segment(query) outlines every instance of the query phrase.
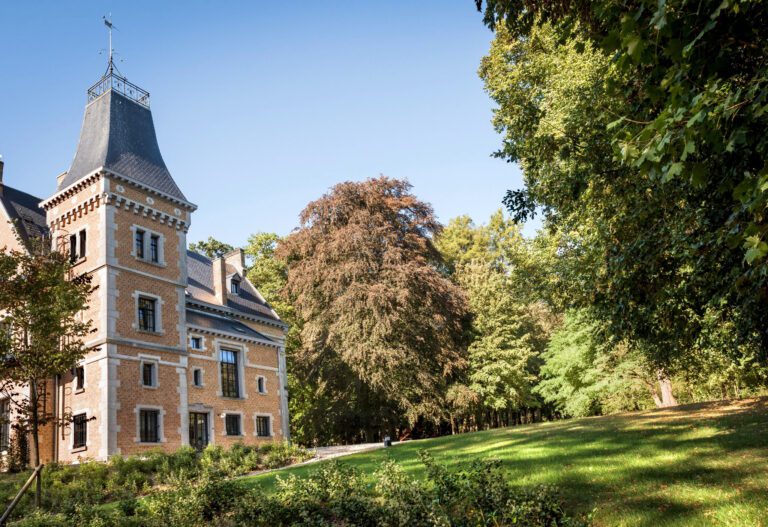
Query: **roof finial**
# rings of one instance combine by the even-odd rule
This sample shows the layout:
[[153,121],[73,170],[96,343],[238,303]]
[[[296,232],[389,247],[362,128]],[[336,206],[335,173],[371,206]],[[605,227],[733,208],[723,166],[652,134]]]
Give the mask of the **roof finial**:
[[105,25],[109,31],[109,44],[108,53],[109,57],[108,68],[108,74],[112,74],[114,67],[113,58],[112,35],[112,30],[117,28],[113,26],[111,19],[111,12],[108,17],[103,15],[103,20]]

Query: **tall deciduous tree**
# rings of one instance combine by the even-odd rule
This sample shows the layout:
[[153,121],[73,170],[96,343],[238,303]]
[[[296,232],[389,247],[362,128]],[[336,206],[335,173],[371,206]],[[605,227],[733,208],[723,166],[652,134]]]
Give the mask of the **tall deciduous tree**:
[[[431,207],[414,196],[408,182],[382,177],[361,182],[340,183],[320,199],[309,204],[300,216],[301,226],[278,247],[278,254],[288,265],[286,292],[301,323],[301,347],[295,355],[296,362],[314,374],[321,386],[333,385],[349,393],[347,398],[364,400],[372,406],[393,405],[413,423],[420,418],[439,420],[444,414],[444,399],[447,387],[466,362],[464,339],[467,308],[463,292],[437,270],[443,263],[431,240],[440,229]],[[364,426],[371,435],[375,428],[392,427],[391,410],[372,412],[387,422],[368,422]]]
[[193,251],[206,256],[209,258],[214,259],[219,258],[235,249],[232,245],[222,242],[214,238],[209,236],[207,240],[189,244],[189,249]]
[[[27,390],[27,394],[17,393],[8,394],[20,417],[21,429],[29,431],[32,439],[32,461],[36,467],[40,464],[40,428],[55,418],[46,409],[41,399],[47,384],[54,376],[63,374],[77,365],[87,352],[83,339],[90,332],[91,322],[82,320],[82,313],[86,309],[91,288],[89,276],[74,276],[70,261],[65,254],[50,250],[40,241],[32,241],[29,252],[13,251],[0,251],[0,311],[4,323],[0,340],[0,377],[9,383],[5,390]],[[36,503],[40,498],[40,481],[38,477]],[[65,420],[69,416],[57,416],[56,419]]]
[[586,258],[584,281],[594,292],[593,301],[611,321],[615,331],[640,342],[655,360],[672,368],[691,362],[684,352],[693,348],[711,313],[738,330],[740,348],[760,349],[763,363],[768,359],[768,312],[763,308],[768,297],[768,223],[764,212],[768,201],[768,139],[763,132],[768,125],[768,64],[768,10],[764,1],[712,0],[692,4],[684,0],[611,2],[607,0],[534,2],[526,0],[486,0],[485,21],[497,30],[497,40],[480,71],[492,96],[499,104],[495,125],[506,134],[501,156],[521,162],[526,173],[526,189],[508,194],[508,205],[520,214],[531,214],[536,204],[544,207],[563,236],[576,241],[565,248]]

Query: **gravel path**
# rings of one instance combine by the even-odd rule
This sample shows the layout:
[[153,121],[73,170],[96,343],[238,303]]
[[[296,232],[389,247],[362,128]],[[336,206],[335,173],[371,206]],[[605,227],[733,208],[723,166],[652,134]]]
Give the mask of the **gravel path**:
[[[307,449],[316,455],[310,459],[303,462],[275,469],[268,469],[251,472],[242,477],[252,476],[309,464],[321,461],[345,456],[357,453],[375,450],[384,447],[381,441],[376,443],[369,443],[350,445],[330,446],[313,448]],[[396,441],[393,446],[397,444]]]

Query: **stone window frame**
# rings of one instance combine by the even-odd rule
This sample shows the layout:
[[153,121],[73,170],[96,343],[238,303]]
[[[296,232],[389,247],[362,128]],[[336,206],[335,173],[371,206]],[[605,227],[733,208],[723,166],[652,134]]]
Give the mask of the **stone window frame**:
[[[143,291],[135,290],[131,295],[134,299],[134,321],[131,328],[140,333],[155,335],[164,335],[162,311],[165,303],[161,296]],[[140,329],[139,316],[139,298],[142,297],[155,300],[155,331],[151,331]]]
[[[160,385],[159,376],[159,372],[160,358],[151,356],[140,356],[139,367],[139,384],[142,388],[149,389],[158,389]],[[151,364],[154,366],[153,371],[153,385],[148,385],[144,384],[144,368],[145,364]]]
[[[193,367],[192,370],[193,374],[192,375],[192,386],[196,388],[205,388],[204,373],[205,373],[203,368],[201,367]],[[199,372],[200,376],[200,383],[198,384],[195,383],[195,372]]]
[[[141,445],[157,445],[168,442],[165,434],[164,420],[166,412],[163,406],[142,404],[139,404],[134,407],[134,411],[136,423],[136,434],[134,438],[134,442]],[[158,434],[159,438],[159,442],[145,442],[141,441],[141,435],[140,428],[141,424],[140,415],[141,410],[155,410],[159,411],[159,420],[158,424],[159,428]]]
[[[87,260],[87,244],[90,237],[90,225],[85,224],[72,233],[67,232],[67,242],[66,249],[67,257],[73,265],[77,265]],[[72,260],[71,249],[71,238],[75,237],[75,258]],[[83,231],[85,234],[86,241],[84,250],[82,246],[82,241]]]
[[[72,430],[70,443],[69,448],[70,452],[81,452],[87,450],[90,443],[90,435],[88,432],[88,422],[91,420],[88,416],[90,411],[86,410],[79,410],[72,413]],[[80,415],[84,416],[85,432],[86,440],[84,445],[75,446],[75,425],[74,421],[76,417],[80,416]]]
[[[201,335],[194,335],[190,334],[189,336],[188,349],[196,351],[205,351],[206,347],[205,346],[205,338]],[[193,347],[192,343],[194,339],[198,339],[200,343],[200,347]]]
[[[256,378],[256,385],[257,393],[261,395],[266,395],[268,394],[267,383],[267,379],[265,375],[257,375]],[[260,390],[259,381],[261,380],[262,382],[263,390]]]
[[[73,391],[76,394],[83,393],[87,387],[87,377],[85,369],[85,364],[79,364],[72,368]],[[79,376],[77,374],[77,370],[82,370],[82,386],[80,387],[77,386]]]
[[[259,438],[275,438],[274,418],[272,413],[255,412],[253,415],[254,430],[253,435]],[[258,417],[267,417],[269,420],[269,428],[270,434],[267,436],[262,436],[258,435],[258,431],[257,420]]]
[[[222,422],[222,428],[221,437],[239,437],[241,438],[246,436],[244,428],[244,413],[241,411],[234,411],[224,410],[220,415]],[[231,435],[227,434],[226,425],[226,417],[229,415],[235,415],[239,416],[240,420],[240,435]]]
[[[7,418],[3,419],[0,424],[4,429],[4,434],[7,441],[7,445],[0,445],[1,451],[0,449],[0,453],[6,454],[10,451],[11,445],[11,418],[13,413],[10,396],[0,398],[0,404],[5,405],[7,404]],[[1,447],[5,446],[5,448]]]
[[239,357],[237,367],[238,379],[239,397],[233,400],[245,400],[248,398],[246,389],[245,376],[245,369],[247,358],[246,354],[248,350],[244,344],[226,339],[214,339],[215,360],[217,365],[217,389],[216,396],[229,400],[233,399],[223,395],[221,359],[221,353],[222,349],[238,352]]
[[[166,236],[162,233],[146,227],[142,225],[133,224],[130,228],[131,234],[131,256],[136,260],[148,264],[160,267],[167,267],[167,262],[165,256],[165,240]],[[158,236],[158,262],[151,261],[150,241],[152,236]],[[143,257],[139,257],[136,251],[136,232],[141,230],[144,234],[143,243]]]

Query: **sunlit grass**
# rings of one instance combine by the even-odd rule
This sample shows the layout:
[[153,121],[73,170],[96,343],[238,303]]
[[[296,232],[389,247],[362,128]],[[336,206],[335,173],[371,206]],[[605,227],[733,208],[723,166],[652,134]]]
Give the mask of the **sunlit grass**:
[[[633,414],[547,423],[411,442],[388,449],[363,453],[343,458],[344,462],[371,474],[384,459],[393,458],[407,471],[418,476],[424,473],[416,454],[423,449],[430,451],[439,462],[449,465],[460,465],[479,458],[499,458],[513,482],[521,485],[556,484],[570,510],[585,514],[593,510],[596,525],[681,525],[768,526],[768,399],[735,402],[715,402]],[[273,488],[276,477],[291,474],[304,475],[315,467],[308,465],[248,478],[246,484]]]

